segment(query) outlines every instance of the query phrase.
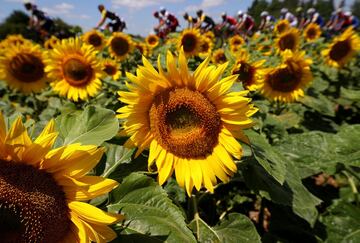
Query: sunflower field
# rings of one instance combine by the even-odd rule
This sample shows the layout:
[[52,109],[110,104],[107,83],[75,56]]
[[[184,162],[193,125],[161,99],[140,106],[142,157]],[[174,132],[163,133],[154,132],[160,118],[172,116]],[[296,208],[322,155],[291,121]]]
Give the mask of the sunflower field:
[[121,33],[104,33],[93,30],[75,38],[59,40],[53,36],[41,45],[17,35],[10,35],[0,43],[0,242],[330,242],[360,242],[360,81],[360,37],[352,27],[331,37],[323,35],[318,25],[310,24],[303,30],[292,28],[287,21],[279,21],[272,32],[257,34],[245,40],[242,36],[216,37],[213,32],[200,33],[198,29],[186,29],[163,40],[152,34],[143,38]]

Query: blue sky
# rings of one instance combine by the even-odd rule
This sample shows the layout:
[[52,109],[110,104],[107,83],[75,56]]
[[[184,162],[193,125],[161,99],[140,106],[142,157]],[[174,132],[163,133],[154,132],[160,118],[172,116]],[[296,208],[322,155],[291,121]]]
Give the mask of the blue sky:
[[[97,9],[97,5],[101,3],[109,9],[125,19],[128,28],[126,32],[137,34],[147,35],[152,31],[152,27],[157,24],[157,20],[152,17],[152,13],[160,8],[160,6],[164,6],[178,17],[182,26],[186,26],[181,15],[186,11],[195,16],[195,10],[199,8],[203,9],[217,21],[219,21],[221,12],[226,12],[233,15],[239,10],[246,10],[251,4],[253,0],[104,0],[100,1],[90,0],[31,0],[51,16],[60,17],[70,24],[76,24],[81,26],[85,31],[94,27],[100,18],[100,14]],[[25,10],[23,6],[24,0],[0,0],[0,22],[14,10],[17,9]],[[355,0],[346,0],[348,6]],[[338,3],[340,0],[336,0]]]
[[[147,35],[152,31],[152,27],[157,24],[157,20],[152,17],[152,13],[160,8],[160,6],[164,6],[178,17],[182,26],[186,26],[181,15],[187,10],[190,14],[195,15],[195,10],[202,7],[208,14],[213,16],[215,20],[219,20],[221,12],[226,12],[233,15],[239,10],[246,10],[253,1],[239,0],[104,0],[100,1],[90,0],[34,0],[39,8],[44,10],[51,16],[62,17],[67,23],[80,25],[85,31],[94,27],[100,18],[100,14],[97,9],[97,5],[101,3],[107,8],[115,12],[120,16],[124,18],[127,23],[127,32],[137,34]],[[0,21],[10,14],[15,9],[25,10],[23,6],[23,0],[0,0]]]

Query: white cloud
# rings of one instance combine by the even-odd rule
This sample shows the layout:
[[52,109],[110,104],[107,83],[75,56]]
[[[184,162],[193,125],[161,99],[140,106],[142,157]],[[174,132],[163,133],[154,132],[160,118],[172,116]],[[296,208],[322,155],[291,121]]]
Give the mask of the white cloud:
[[138,9],[151,6],[164,4],[169,3],[175,3],[182,2],[185,0],[113,0],[111,1],[114,7],[125,7]]
[[59,14],[63,15],[70,14],[71,10],[75,9],[74,8],[74,6],[70,4],[63,2],[64,3],[57,4],[51,8],[45,7],[42,8],[47,14],[52,15],[59,15]]
[[185,10],[191,12],[191,11],[195,11],[199,9],[207,9],[215,7],[222,5],[225,1],[226,0],[202,0],[202,2],[198,5],[190,5],[185,8]]

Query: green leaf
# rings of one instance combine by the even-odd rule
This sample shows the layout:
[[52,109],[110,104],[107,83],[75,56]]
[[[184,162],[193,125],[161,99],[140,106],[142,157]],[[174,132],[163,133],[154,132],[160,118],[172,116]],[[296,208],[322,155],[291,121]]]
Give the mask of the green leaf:
[[315,110],[324,115],[330,116],[333,117],[335,116],[335,104],[333,103],[323,95],[319,94],[318,93],[317,97],[314,97],[307,95],[301,99],[300,100],[301,103]]
[[108,207],[109,211],[114,212],[120,212],[125,214],[126,220],[124,224],[124,229],[131,230],[143,235],[158,236],[167,236],[167,242],[196,242],[191,230],[186,226],[185,219],[180,209],[174,205],[168,197],[166,193],[153,179],[141,174],[133,173],[125,178],[120,186],[112,192],[109,206]]
[[133,154],[134,150],[135,149],[128,149],[122,146],[114,144],[105,143],[106,151],[106,159],[105,166],[104,170],[102,174],[103,177],[111,177],[111,174],[114,173],[121,164],[129,163],[131,160],[131,155]]
[[119,124],[114,112],[110,110],[99,107],[89,106],[84,109],[83,113],[79,111],[67,114],[61,115],[56,119],[57,128],[60,134],[59,135],[63,140],[65,145],[68,144],[79,143],[87,145],[100,145],[105,141],[111,139],[117,132],[119,128]]
[[341,200],[338,200],[332,205],[328,208],[326,213],[318,219],[326,226],[327,239],[324,241],[328,243],[349,242],[360,242],[360,209],[357,207],[351,204]]
[[340,92],[340,96],[343,98],[348,99],[352,101],[356,101],[356,102],[360,101],[360,90],[355,90],[347,89],[343,87],[341,87]]
[[237,213],[232,213],[227,216],[227,219],[220,222],[220,224],[214,227],[211,227],[204,222],[201,218],[194,219],[189,226],[195,233],[199,232],[198,238],[198,242],[212,242],[217,243],[224,242],[228,243],[247,242],[261,242],[259,234],[257,232],[255,227],[249,218],[241,214]]
[[247,130],[245,134],[249,137],[253,150],[254,156],[261,165],[275,180],[281,184],[283,184],[285,177],[285,173],[286,173],[284,161],[281,155],[274,150],[273,150],[271,145],[267,141],[264,137],[251,130]]

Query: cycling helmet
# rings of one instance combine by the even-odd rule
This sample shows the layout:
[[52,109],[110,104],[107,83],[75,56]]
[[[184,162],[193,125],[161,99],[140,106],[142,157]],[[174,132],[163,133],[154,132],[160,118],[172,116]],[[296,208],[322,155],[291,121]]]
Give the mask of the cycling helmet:
[[241,16],[245,13],[243,11],[239,10],[237,14],[239,16]]
[[260,16],[263,17],[265,17],[269,15],[270,14],[266,11],[262,11],[264,12],[261,12]]
[[288,9],[286,8],[282,8],[280,11],[281,14],[286,14],[288,11]]
[[313,8],[309,8],[307,11],[307,15],[308,13],[310,15],[315,13],[317,11]]
[[221,15],[222,19],[223,18],[227,16],[226,12],[222,12]]
[[349,17],[353,14],[352,13],[351,11],[347,11],[343,14],[347,17]]
[[198,16],[203,14],[203,10],[199,9],[196,13]]

